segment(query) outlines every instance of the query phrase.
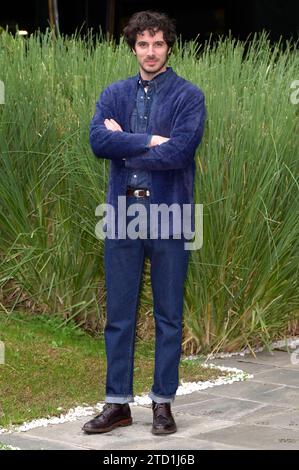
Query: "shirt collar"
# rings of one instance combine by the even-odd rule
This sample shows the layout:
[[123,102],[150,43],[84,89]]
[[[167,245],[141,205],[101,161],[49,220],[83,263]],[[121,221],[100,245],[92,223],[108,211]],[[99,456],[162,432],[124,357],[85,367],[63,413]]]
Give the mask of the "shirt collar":
[[[167,66],[166,71],[162,72],[157,75],[151,80],[148,83],[150,88],[153,87],[156,93],[160,93],[159,92],[172,72],[172,68]],[[140,72],[137,76],[137,83],[141,85],[144,81],[141,77]]]

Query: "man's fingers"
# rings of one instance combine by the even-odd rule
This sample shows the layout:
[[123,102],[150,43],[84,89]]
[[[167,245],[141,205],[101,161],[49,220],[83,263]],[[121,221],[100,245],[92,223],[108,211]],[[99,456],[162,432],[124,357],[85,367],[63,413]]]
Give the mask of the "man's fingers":
[[114,131],[122,131],[122,129],[121,127],[115,120],[111,119],[106,119],[105,118],[104,123],[107,129]]
[[109,119],[105,119],[104,122],[106,128],[110,130],[114,130],[112,128],[112,124],[111,124]]
[[160,145],[170,140],[171,139],[161,136],[157,135],[153,135],[151,140],[150,143],[150,147],[157,146],[155,145]]
[[113,119],[110,120],[117,130],[123,131],[122,130],[122,129],[120,125]]

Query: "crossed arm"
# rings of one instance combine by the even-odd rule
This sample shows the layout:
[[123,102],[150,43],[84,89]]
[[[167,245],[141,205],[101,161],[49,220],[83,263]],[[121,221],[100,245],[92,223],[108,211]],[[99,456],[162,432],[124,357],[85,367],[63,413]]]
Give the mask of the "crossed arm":
[[149,135],[142,133],[132,133],[123,131],[119,123],[114,120],[110,105],[109,97],[106,90],[97,104],[95,114],[90,127],[90,140],[91,146],[96,156],[113,160],[124,160],[125,168],[148,170],[172,170],[184,168],[193,161],[196,149],[202,138],[206,113],[204,95],[200,92],[190,94],[176,114],[169,137],[153,134],[148,143]]
[[[113,131],[123,131],[120,125],[113,119],[105,119],[104,122],[106,129]],[[157,145],[161,145],[169,140],[170,139],[159,135],[153,135],[150,141],[149,147],[153,147]]]

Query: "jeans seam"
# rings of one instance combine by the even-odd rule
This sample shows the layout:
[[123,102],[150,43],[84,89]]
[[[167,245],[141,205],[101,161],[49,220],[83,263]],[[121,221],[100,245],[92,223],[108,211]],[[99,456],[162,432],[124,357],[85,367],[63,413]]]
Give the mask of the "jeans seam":
[[[132,365],[132,369],[131,371],[133,375],[133,365],[132,361],[134,360],[134,356],[132,359],[132,354],[134,349],[135,335],[137,320],[137,308],[139,295],[139,291],[141,282],[142,270],[144,262],[144,250],[141,259],[138,274],[139,272],[138,283],[138,287],[136,296],[135,301],[135,324],[133,329],[132,334],[130,345],[129,354],[128,368],[127,379],[126,390],[129,390],[130,372],[130,368]],[[126,394],[130,396],[130,393]],[[133,390],[132,393],[133,395]]]

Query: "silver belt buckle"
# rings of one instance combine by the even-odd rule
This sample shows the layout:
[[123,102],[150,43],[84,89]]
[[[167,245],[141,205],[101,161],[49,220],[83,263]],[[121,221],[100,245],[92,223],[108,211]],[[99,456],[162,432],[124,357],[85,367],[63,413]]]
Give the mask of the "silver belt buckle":
[[[140,191],[144,191],[145,190],[141,190],[137,189],[133,191],[135,192],[133,193],[135,197],[139,198],[141,197],[145,197],[140,195]],[[146,190],[145,192],[146,196],[149,196],[150,193],[149,190]]]

